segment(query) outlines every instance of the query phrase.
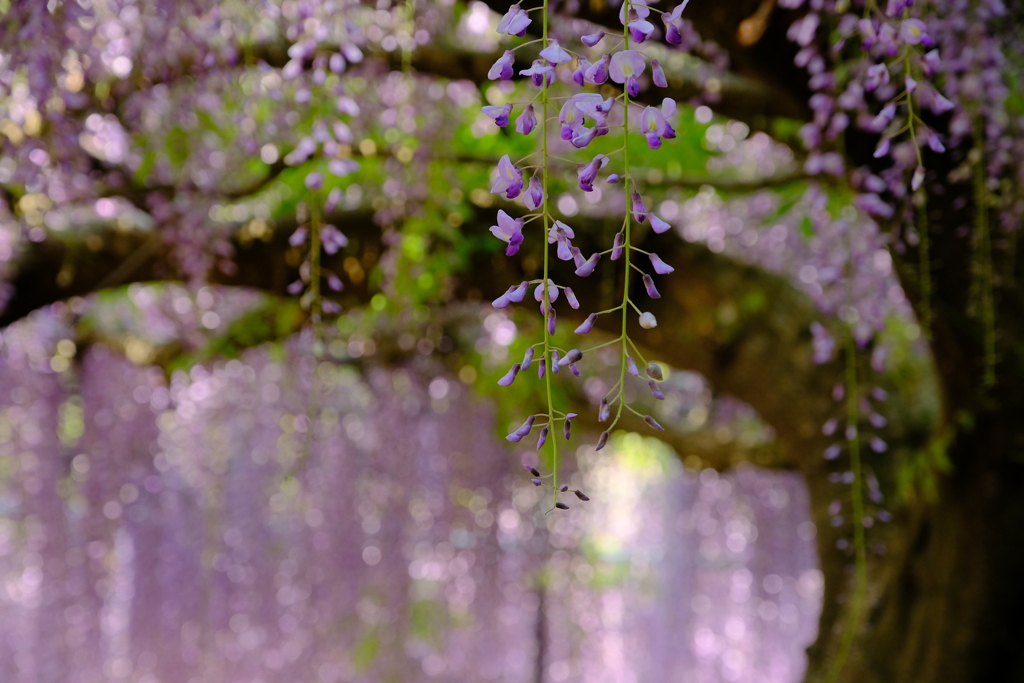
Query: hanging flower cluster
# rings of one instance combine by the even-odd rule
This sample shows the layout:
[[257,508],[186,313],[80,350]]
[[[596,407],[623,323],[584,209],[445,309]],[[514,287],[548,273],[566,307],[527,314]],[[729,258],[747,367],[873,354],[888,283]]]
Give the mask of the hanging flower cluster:
[[[592,276],[602,258],[625,262],[621,304],[610,309],[591,313],[574,329],[577,335],[589,334],[601,315],[617,315],[622,329],[617,338],[598,347],[619,345],[621,358],[620,378],[600,402],[598,419],[602,422],[612,420],[595,445],[602,450],[624,409],[636,412],[624,399],[626,375],[641,376],[636,358],[640,358],[653,398],[664,398],[656,383],[664,378],[659,365],[645,361],[626,330],[632,310],[644,330],[658,326],[654,314],[641,309],[632,297],[633,270],[639,274],[647,295],[653,299],[661,298],[653,277],[637,264],[637,251],[647,256],[654,274],[668,274],[674,270],[656,254],[644,252],[631,244],[631,227],[648,220],[656,233],[666,232],[671,225],[648,210],[630,172],[629,153],[632,115],[651,150],[677,135],[670,122],[677,104],[667,97],[660,106],[641,107],[633,101],[641,92],[643,77],[649,65],[653,85],[667,87],[667,80],[661,65],[634,48],[650,38],[656,30],[648,18],[661,11],[650,7],[642,0],[625,0],[619,17],[623,26],[622,39],[594,60],[548,37],[548,6],[542,6],[542,49],[529,68],[519,70],[539,90],[514,119],[517,133],[528,136],[539,128],[542,149],[514,163],[507,154],[500,159],[490,190],[510,201],[520,198],[528,213],[518,218],[500,209],[491,234],[506,243],[506,256],[515,255],[527,237],[545,237],[558,260],[574,263],[577,277]],[[514,285],[492,303],[497,309],[524,302],[531,288],[543,322],[543,339],[530,347],[522,361],[515,363],[497,383],[506,387],[536,363],[538,377],[545,382],[548,412],[531,416],[506,439],[517,444],[538,427],[537,450],[551,443],[552,483],[546,485],[538,470],[531,468],[534,484],[553,489],[553,508],[568,508],[557,496],[569,490],[558,482],[558,440],[549,437],[560,421],[565,440],[569,440],[574,413],[563,413],[552,406],[551,376],[565,370],[578,377],[582,374],[578,365],[590,350],[564,349],[552,343],[557,327],[556,303],[562,296],[572,310],[581,306],[571,287],[550,278],[551,248],[545,248],[542,278]],[[549,166],[554,162],[549,147],[557,142],[547,123],[554,121],[551,91],[556,83],[573,83],[581,90],[565,96],[557,113],[558,138],[579,150],[586,150],[595,139],[622,130],[622,147],[611,154],[598,153],[577,165],[578,186],[582,192],[594,192],[595,183],[621,184],[627,207],[622,226],[607,250],[586,255],[572,242],[576,237],[573,227],[555,218],[549,208]],[[534,21],[519,5],[513,5],[498,24],[498,33],[523,37]],[[488,72],[490,80],[510,80],[514,76],[515,49],[505,51]],[[501,128],[511,124],[517,106],[508,104],[484,106],[482,112]],[[662,16],[669,42],[679,43],[679,18],[688,0]],[[612,40],[602,31],[580,37],[580,44],[595,51]],[[596,90],[610,82],[622,87],[622,94],[607,98]],[[637,413],[652,429],[663,429],[652,416]],[[536,153],[543,157],[538,165],[522,165]],[[541,229],[532,235],[527,224],[539,220]],[[579,500],[588,500],[582,492],[574,491]],[[560,72],[571,77],[559,79]]]

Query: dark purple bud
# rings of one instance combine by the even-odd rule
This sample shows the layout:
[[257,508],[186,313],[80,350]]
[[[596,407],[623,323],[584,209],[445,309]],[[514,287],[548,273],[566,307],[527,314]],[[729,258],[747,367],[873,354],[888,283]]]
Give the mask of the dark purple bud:
[[557,508],[563,510],[568,510],[569,506],[568,505],[564,503],[559,502],[555,504],[555,508]]
[[548,311],[547,320],[547,327],[549,335],[554,335],[555,331],[556,323],[556,315],[555,310],[552,306]]
[[531,481],[534,485],[539,487],[542,483],[540,479],[534,478],[535,479],[531,479]]
[[626,361],[628,373],[634,376],[639,376],[638,368],[635,361],[632,357],[627,355]]
[[664,400],[664,395],[658,387],[656,383],[652,379],[648,384],[653,397],[658,400]]
[[541,431],[537,442],[536,449],[539,450],[543,447],[546,441],[549,431],[549,429],[546,425]]
[[658,364],[651,362],[647,364],[645,370],[646,374],[651,378],[657,381],[662,381],[664,377],[662,370]]
[[571,432],[571,423],[568,419],[564,423],[563,430],[564,436],[566,440],[570,440]]
[[579,326],[575,329],[575,333],[580,334],[586,334],[590,332],[596,320],[598,314],[590,314],[584,322]]
[[644,416],[644,421],[652,428],[659,431],[664,431],[663,427],[651,416]]
[[561,366],[559,361],[560,355],[556,349],[551,352],[551,369],[553,373],[557,374],[560,370]]
[[666,29],[665,39],[669,44],[676,45],[680,45],[683,41],[679,28],[674,24],[667,24]]
[[603,422],[610,418],[610,406],[606,399],[602,399],[599,410],[599,414],[598,416],[599,422]]
[[655,286],[654,282],[650,275],[644,274],[642,279],[648,295],[653,299],[657,299],[661,297],[660,293],[658,291]]
[[[637,97],[640,91],[639,82],[635,76],[628,76],[626,83],[626,90],[630,97]],[[634,38],[635,40],[635,33]]]
[[538,378],[541,379],[544,377],[546,370],[546,362],[543,358],[538,361]]
[[613,248],[611,254],[611,260],[617,260],[622,257],[624,251],[625,237],[624,233],[620,232],[615,235],[613,242]]
[[594,253],[586,262],[575,270],[575,275],[582,277],[587,277],[593,273],[601,257],[600,253]]
[[571,349],[566,355],[566,356],[559,361],[559,366],[566,366],[572,363],[578,362],[582,357],[582,352],[578,349]]
[[595,447],[595,451],[599,451],[603,449],[607,443],[609,435],[607,431],[601,432],[601,434]]
[[540,477],[541,475],[539,471],[535,468],[529,465],[523,464],[524,468],[528,471],[535,477]]
[[515,363],[510,369],[498,382],[498,386],[508,386],[512,384],[521,367],[520,363]]
[[581,42],[588,47],[594,47],[605,35],[604,31],[595,32],[597,33],[581,36]]
[[565,492],[568,490],[568,486],[564,484],[559,487],[559,492]]
[[566,287],[564,291],[568,302],[571,308],[575,309],[579,309],[580,305],[578,300],[574,293],[570,287]]
[[591,499],[585,494],[579,490],[574,490],[573,492],[579,500],[584,501],[588,501]]

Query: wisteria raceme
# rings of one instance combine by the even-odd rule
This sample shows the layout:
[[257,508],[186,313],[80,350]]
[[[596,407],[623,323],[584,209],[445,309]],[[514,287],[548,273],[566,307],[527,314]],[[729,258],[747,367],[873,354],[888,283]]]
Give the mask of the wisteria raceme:
[[[630,45],[639,45],[653,35],[656,27],[648,20],[652,11],[645,3],[626,0],[619,15],[623,28],[621,48],[590,57],[581,50],[597,47],[604,37],[603,32],[580,36],[580,53],[547,36],[550,17],[542,13],[543,36],[539,59],[521,72],[539,90],[516,117],[516,132],[526,136],[539,127],[541,140],[541,161],[527,181],[519,164],[506,155],[500,159],[490,190],[512,201],[523,193],[523,203],[529,214],[516,219],[500,208],[497,223],[490,231],[507,244],[506,256],[514,256],[529,235],[526,223],[539,216],[547,244],[555,246],[555,258],[573,262],[577,277],[593,275],[603,254],[609,253],[612,261],[625,260],[625,277],[622,302],[611,310],[589,314],[575,329],[576,334],[589,334],[600,315],[621,312],[623,327],[618,338],[622,351],[620,381],[601,404],[600,419],[609,420],[611,405],[617,405],[612,427],[626,408],[624,395],[626,374],[637,375],[635,363],[626,350],[631,343],[624,328],[633,304],[630,292],[631,268],[639,268],[632,258],[630,225],[650,220],[655,232],[666,232],[671,225],[648,211],[630,171],[629,159],[631,99],[640,94],[640,79],[647,67],[648,58]],[[595,192],[594,184],[607,166],[616,167],[607,177],[609,184],[621,182],[630,207],[622,230],[616,233],[610,250],[585,257],[573,243],[576,236],[573,227],[553,217],[548,207],[550,166],[554,164],[548,123],[552,101],[548,92],[555,87],[555,69],[565,68],[579,88],[611,82],[623,87],[621,95],[607,98],[595,92],[578,92],[566,97],[558,112],[559,138],[575,149],[586,149],[595,138],[610,134],[616,126],[609,117],[617,106],[621,108],[623,125],[621,161],[600,153],[577,165],[578,186],[582,192]],[[548,274],[549,250],[545,249],[543,277],[530,282],[545,322],[543,342],[539,344],[538,377],[546,381],[548,407],[537,448],[544,446],[549,428],[561,419],[568,439],[570,417],[564,416],[550,403],[552,376],[566,366],[574,376],[582,374],[577,364],[585,356],[579,349],[565,350],[553,345],[557,324],[555,305],[562,290],[571,309],[579,309],[580,303],[570,287],[551,281]],[[675,102],[667,97],[660,108],[646,107],[639,118],[639,129],[653,150],[676,135],[669,120],[675,113]],[[500,20],[497,32],[520,36],[533,19],[516,4]],[[517,46],[504,52],[487,74],[491,80],[509,80]],[[514,104],[495,102],[481,110],[501,128],[507,125],[515,109]],[[533,359],[533,346],[525,361],[514,365],[498,383],[504,386],[512,383],[520,369],[528,368]],[[554,507],[558,508],[558,449],[552,440]],[[655,86],[667,87],[664,71],[656,59],[650,63]],[[641,271],[642,283],[649,297],[661,297],[651,275]],[[673,269],[655,254],[649,254],[655,274],[670,274]],[[638,311],[640,326],[649,330],[658,324],[652,313]],[[514,287],[493,302],[494,307],[505,308],[513,302]],[[678,21],[686,2],[664,15],[666,26]],[[534,418],[508,437],[511,441],[520,439]],[[653,382],[662,378],[650,372],[652,393],[659,394]],[[650,418],[651,428],[662,428]]]

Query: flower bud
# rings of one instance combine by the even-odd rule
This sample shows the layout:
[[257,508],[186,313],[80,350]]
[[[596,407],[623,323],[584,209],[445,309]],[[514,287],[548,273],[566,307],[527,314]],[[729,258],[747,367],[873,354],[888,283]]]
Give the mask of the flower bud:
[[610,406],[606,399],[602,399],[600,405],[598,418],[599,422],[603,422],[610,418]]
[[531,479],[531,481],[534,485],[535,486],[539,487],[542,483],[540,479],[534,478],[535,479]]
[[553,373],[557,374],[561,368],[560,359],[560,355],[557,350],[552,350],[551,355],[551,369]]
[[642,280],[649,297],[656,299],[660,298],[661,296],[657,289],[651,276],[645,273],[642,277]]
[[607,442],[609,435],[607,431],[601,432],[601,434],[595,447],[595,450],[598,451],[602,450],[605,446]]
[[585,334],[590,332],[597,318],[597,313],[593,314],[590,314],[587,318],[581,325],[576,328],[575,333],[580,334]]
[[639,319],[639,323],[642,328],[647,329],[652,329],[657,326],[657,322],[656,318],[651,312],[645,312],[640,315]]
[[664,395],[658,387],[656,383],[652,379],[648,384],[653,397],[657,400],[664,400]]
[[547,437],[550,429],[546,426],[541,430],[536,446],[536,450],[540,450],[546,442]]
[[559,492],[565,492],[568,490],[568,486],[564,484],[559,487]]
[[664,431],[663,427],[651,416],[644,416],[644,421],[652,428],[659,431]]
[[538,379],[543,379],[546,369],[546,362],[543,358],[538,361]]
[[664,378],[662,370],[658,364],[651,362],[645,367],[646,374],[651,378],[657,381],[662,381]]
[[571,423],[568,419],[564,422],[563,433],[564,431],[564,436],[567,441],[570,440],[571,434]]
[[579,361],[582,357],[582,352],[578,349],[572,349],[567,353],[565,357],[560,360],[559,363],[562,367]]
[[611,260],[617,260],[622,257],[624,249],[625,239],[624,233],[620,232],[615,235],[613,242],[613,247],[611,255]]
[[524,358],[521,364],[521,370],[524,371],[528,370],[533,361],[534,355],[534,347],[530,346],[525,353]]
[[634,376],[638,376],[639,374],[635,360],[630,356],[627,355],[626,360],[627,369],[630,374]]
[[569,368],[570,372],[576,377],[581,377],[581,372],[576,364],[577,363],[570,363]]
[[591,499],[585,494],[579,490],[574,490],[573,492],[579,500],[584,501],[588,501]]
[[[512,433],[505,438],[510,442],[517,443],[531,431],[533,424],[535,420],[535,416],[530,416],[523,424]],[[535,476],[539,476],[538,472]]]
[[520,363],[515,363],[510,369],[498,382],[498,386],[508,386],[512,384],[521,367]]
[[541,475],[539,471],[535,468],[531,466],[524,464],[524,468],[528,470],[534,477],[540,477]]
[[569,506],[566,504],[559,502],[555,504],[555,507],[562,510],[568,510]]

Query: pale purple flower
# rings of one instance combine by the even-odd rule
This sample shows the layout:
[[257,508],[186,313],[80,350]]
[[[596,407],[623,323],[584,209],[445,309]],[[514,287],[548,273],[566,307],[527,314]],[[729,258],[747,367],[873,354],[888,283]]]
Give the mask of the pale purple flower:
[[927,137],[927,144],[931,150],[937,153],[945,152],[946,150],[938,135],[933,131],[929,129]]
[[941,62],[941,58],[938,49],[933,49],[927,53],[922,57],[921,62],[925,76],[932,77],[939,69]]
[[924,44],[926,47],[930,47],[932,42],[926,31],[925,23],[919,19],[913,18],[908,18],[902,22],[899,28],[899,37],[905,42],[910,45]]
[[569,287],[565,287],[565,292],[566,298],[571,308],[575,310],[579,310],[580,304],[572,289]]
[[617,174],[611,174],[606,178],[606,182],[610,184],[617,184],[621,177]]
[[592,330],[593,326],[596,321],[597,317],[597,313],[591,313],[586,319],[586,320],[575,329],[575,333],[580,334],[587,334]]
[[529,181],[529,185],[523,197],[524,204],[532,211],[536,210],[543,204],[544,198],[542,185],[537,177],[533,176]]
[[514,52],[510,50],[506,50],[500,58],[493,64],[488,73],[489,80],[508,80],[512,78],[514,74]]
[[587,164],[582,164],[578,165],[578,182],[580,189],[586,192],[593,192],[593,183],[600,169],[607,165],[609,159],[606,155],[598,154]]
[[875,90],[881,86],[889,83],[890,79],[890,75],[887,66],[883,63],[870,66],[867,70],[867,78],[864,84],[864,90],[870,92]]
[[528,289],[528,281],[523,281],[518,286],[511,288],[507,294],[510,301],[518,303],[523,301]]
[[664,14],[663,17],[666,23],[678,20],[688,4],[689,0],[684,0],[683,2],[675,7],[670,11]]
[[873,451],[877,453],[881,453],[887,451],[887,446],[886,442],[879,437],[875,436],[870,439],[869,444]]
[[627,367],[627,371],[633,376],[639,376],[639,372],[635,361],[632,357],[627,355],[626,362]]
[[607,82],[609,75],[609,67],[611,59],[611,55],[605,54],[595,63],[587,68],[584,74],[584,79],[587,84],[599,85]]
[[889,153],[891,145],[891,138],[885,138],[881,140],[873,154],[874,158],[881,158],[885,156]]
[[602,399],[600,403],[599,412],[598,418],[599,422],[603,422],[609,419],[610,415],[610,406],[606,399]]
[[580,277],[587,277],[593,273],[601,256],[600,253],[593,253],[586,262],[575,270],[575,274]]
[[667,120],[666,109],[670,113],[675,111],[675,101],[666,97],[661,110],[651,106],[646,107],[640,116],[640,128],[647,140],[650,149],[658,149],[661,145],[662,138],[671,139],[676,138],[676,133]]
[[671,225],[657,216],[653,213],[649,214],[651,226],[655,233],[661,234],[671,229]]
[[572,59],[571,55],[560,46],[557,40],[552,39],[546,48],[540,52],[540,56],[548,61],[551,65],[558,65],[570,62]]
[[328,275],[328,287],[332,290],[338,292],[342,291],[344,287],[343,283],[340,278],[335,275]]
[[510,442],[517,443],[523,438],[528,435],[531,430],[537,416],[531,415],[523,424],[512,433],[505,438]]
[[652,60],[651,64],[652,68],[652,79],[654,84],[659,87],[668,87],[668,83],[663,69],[658,60]]
[[930,108],[934,113],[939,114],[947,112],[954,108],[954,104],[948,99],[941,94],[936,92],[935,94]]
[[358,171],[359,167],[359,163],[351,159],[332,159],[328,165],[328,169],[335,177],[344,177]]
[[858,195],[853,201],[856,207],[868,214],[885,218],[889,218],[894,214],[894,210],[892,206],[881,199],[879,195],[875,193],[867,193]]
[[618,232],[614,237],[612,251],[610,256],[611,260],[617,260],[622,257],[624,251],[625,237],[622,232]]
[[660,298],[661,296],[656,287],[653,280],[650,275],[645,273],[642,277],[642,280],[649,297],[656,299]]
[[787,32],[788,38],[802,47],[807,47],[814,40],[816,32],[820,23],[820,18],[818,14],[814,13],[810,13],[792,23]]
[[508,244],[506,251],[506,256],[511,256],[518,252],[519,248],[524,238],[522,234],[523,219],[514,219],[503,210],[499,210],[497,216],[498,224],[489,228],[492,234]]
[[669,274],[675,271],[674,267],[667,264],[655,253],[651,253],[649,256],[654,271],[658,274]]
[[498,33],[513,35],[521,37],[525,34],[527,28],[532,21],[526,11],[522,10],[520,6],[517,4],[511,6],[508,11],[499,22],[497,29]]
[[578,59],[578,64],[572,75],[573,80],[577,85],[583,87],[586,83],[586,72],[592,65],[590,61],[585,57],[581,56]]
[[[634,21],[637,19],[647,18],[650,14],[650,10],[645,0],[631,0],[628,4],[632,16],[629,16],[628,21]],[[623,2],[620,8],[619,17],[619,21],[623,26],[627,26],[627,3]]]
[[570,250],[575,267],[579,268],[585,264],[585,260],[580,249],[574,246],[570,246]]
[[647,209],[639,192],[633,191],[631,199],[632,211],[637,221],[642,222],[646,219]]
[[334,226],[326,223],[321,230],[321,240],[324,251],[331,256],[348,245],[348,238]]
[[308,189],[314,191],[321,189],[323,187],[324,179],[323,175],[318,172],[314,172],[307,174],[303,182]]
[[496,125],[500,127],[504,127],[508,125],[509,121],[509,117],[512,110],[512,104],[500,105],[502,106],[490,105],[482,107],[482,113],[493,119]]
[[682,35],[678,26],[669,17],[666,13],[662,18],[665,25],[665,38],[666,42],[672,45],[681,45],[683,41]]
[[510,369],[498,382],[498,386],[508,386],[512,384],[520,369],[521,365],[516,362]]
[[306,227],[302,226],[295,230],[295,231],[289,238],[289,244],[294,247],[300,246],[305,242],[308,232]]
[[626,83],[628,79],[633,78],[642,74],[645,67],[645,62],[642,55],[635,51],[631,50],[624,50],[614,54],[611,58],[609,68],[609,75],[614,82],[621,84]]
[[581,37],[581,42],[588,47],[593,47],[599,42],[600,42],[605,35],[605,31],[599,31],[593,34],[585,35]]
[[917,87],[917,81],[908,74],[905,78],[905,86],[907,94],[911,94],[916,91]]
[[837,444],[833,444],[824,451],[823,455],[826,460],[833,460],[839,456],[841,452],[841,446]]
[[871,122],[871,130],[878,132],[881,132],[892,120],[895,117],[896,107],[894,103],[887,104]]
[[537,121],[534,110],[533,105],[528,105],[516,120],[515,124],[515,128],[518,133],[525,135],[529,135],[536,127]]
[[499,161],[497,168],[497,175],[491,187],[491,193],[498,194],[504,193],[507,199],[513,199],[520,195],[523,188],[523,174],[511,161],[507,153]]
[[909,8],[912,4],[914,0],[888,0],[886,11],[886,15],[890,17],[894,17],[902,13],[904,9]]
[[629,22],[627,27],[633,40],[638,44],[642,43],[650,37],[654,30],[654,25],[645,18],[640,18],[635,5],[630,9],[629,16]]
[[547,84],[550,85],[554,82],[554,67],[546,65],[540,60],[535,60],[529,69],[521,70],[519,75],[531,76],[534,86],[541,87],[544,83],[544,79],[547,78]]

